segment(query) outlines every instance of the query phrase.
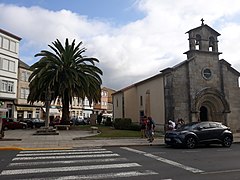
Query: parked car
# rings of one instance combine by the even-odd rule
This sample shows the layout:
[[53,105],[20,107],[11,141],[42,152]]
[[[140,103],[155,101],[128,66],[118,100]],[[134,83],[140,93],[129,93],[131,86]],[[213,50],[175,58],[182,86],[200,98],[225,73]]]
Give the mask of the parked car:
[[49,126],[51,126],[55,127],[55,125],[59,125],[61,121],[59,120],[61,119],[53,119],[55,120],[51,120],[49,124]]
[[74,117],[73,116],[70,120],[71,125],[85,125],[90,123],[90,122],[89,118]]
[[61,119],[53,119],[55,120],[51,120],[49,124],[49,126],[51,126],[55,127],[57,125],[73,125],[73,123],[70,119],[70,121],[64,121],[63,119],[59,120]]
[[194,122],[186,124],[179,128],[179,129],[168,131],[165,134],[165,144],[173,146],[174,145],[183,145],[188,148],[194,148],[199,144],[203,144],[207,145],[212,144],[221,144],[225,147],[230,147],[233,141],[233,136],[231,130],[230,132],[230,128],[218,122],[210,122],[206,121],[208,122]]
[[27,127],[30,128],[39,128],[43,126],[45,126],[45,120],[38,118],[25,118],[20,121],[27,123]]
[[3,125],[3,129],[5,130],[12,129],[25,129],[27,128],[27,124],[23,122],[16,120],[18,119],[10,118],[3,118],[2,120],[3,124],[1,125]]

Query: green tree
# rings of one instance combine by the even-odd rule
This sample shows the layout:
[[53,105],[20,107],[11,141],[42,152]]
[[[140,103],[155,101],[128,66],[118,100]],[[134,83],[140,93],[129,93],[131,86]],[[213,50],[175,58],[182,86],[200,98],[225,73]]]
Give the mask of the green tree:
[[[43,50],[39,53],[34,56],[37,57],[41,57],[39,61],[32,65],[30,68],[33,71],[29,78],[30,85],[29,83],[30,92],[28,98],[28,102],[32,103],[36,102],[41,101],[45,102],[47,95],[51,101],[55,101],[59,97],[62,101],[62,117],[63,121],[69,121],[69,107],[72,103],[72,98],[78,96],[79,100],[87,97],[90,103],[95,102],[99,102],[101,97],[101,86],[102,82],[101,77],[102,73],[101,69],[96,66],[95,63],[99,63],[99,60],[95,58],[90,58],[82,55],[86,50],[85,48],[81,48],[82,42],[81,42],[76,45],[74,39],[70,45],[68,39],[65,40],[65,45],[64,47],[58,39],[51,43],[54,45],[48,45],[52,50],[53,52]],[[50,89],[51,93],[49,95],[48,92]]]

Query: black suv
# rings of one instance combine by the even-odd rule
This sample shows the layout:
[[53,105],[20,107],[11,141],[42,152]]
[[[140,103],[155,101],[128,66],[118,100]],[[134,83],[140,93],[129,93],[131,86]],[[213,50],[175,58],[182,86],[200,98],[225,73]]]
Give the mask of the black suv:
[[188,148],[195,148],[197,144],[207,144],[205,145],[214,144],[221,144],[225,147],[230,147],[233,141],[233,136],[231,130],[230,132],[230,128],[218,122],[191,122],[193,123],[186,124],[181,127],[178,129],[170,131],[165,132],[165,144],[170,145],[183,145]]

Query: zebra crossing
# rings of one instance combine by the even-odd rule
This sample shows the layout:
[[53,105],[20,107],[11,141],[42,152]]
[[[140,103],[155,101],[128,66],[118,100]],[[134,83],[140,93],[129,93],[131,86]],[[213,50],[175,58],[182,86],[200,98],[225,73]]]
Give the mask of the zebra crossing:
[[2,171],[0,175],[0,179],[23,179],[34,180],[36,179],[41,180],[45,179],[54,180],[60,180],[83,179],[101,179],[128,178],[142,176],[158,175],[158,173],[151,170],[146,170],[139,164],[134,162],[130,162],[127,158],[122,157],[118,154],[103,148],[93,148],[89,149],[61,150],[27,151],[20,151],[7,167]]

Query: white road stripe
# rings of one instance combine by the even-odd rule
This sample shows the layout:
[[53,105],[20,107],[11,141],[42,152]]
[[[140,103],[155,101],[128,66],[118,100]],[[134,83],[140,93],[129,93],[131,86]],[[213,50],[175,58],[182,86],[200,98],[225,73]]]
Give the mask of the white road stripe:
[[226,152],[231,151],[233,150],[229,148],[227,149],[219,149],[216,151],[221,152]]
[[112,151],[90,151],[88,152],[62,152],[46,153],[39,153],[23,154],[17,154],[17,157],[32,156],[39,156],[54,155],[75,155],[79,154],[77,155],[84,154],[103,154],[112,153]]
[[104,151],[107,149],[97,148],[94,148],[90,149],[78,149],[62,150],[39,150],[33,151],[35,150],[31,151],[21,151],[18,153],[46,153],[50,152],[48,153],[57,152],[80,152],[95,151]]
[[204,171],[197,169],[192,167],[186,166],[177,162],[163,158],[155,155],[134,149],[126,147],[120,147],[123,149],[133,152],[140,154],[143,154],[144,156],[152,158],[165,163],[178,167],[184,169],[193,173],[203,173]]
[[127,161],[127,159],[125,158],[108,158],[104,159],[91,159],[77,160],[61,161],[52,161],[36,162],[30,162],[16,163],[12,163],[7,166],[10,167],[14,167],[18,166],[19,167],[24,166],[22,167],[32,166],[30,167],[35,166],[43,165],[58,164],[70,164],[83,163],[87,163],[104,162],[110,162],[119,161],[117,162],[122,161]]
[[189,150],[185,151],[181,151],[184,153],[199,153],[201,151],[193,150]]
[[78,158],[91,158],[106,157],[117,157],[121,155],[117,154],[113,153],[114,154],[100,154],[84,155],[79,155],[63,156],[51,156],[35,157],[17,157],[12,160],[13,161],[28,160],[38,160],[53,159],[63,159]]
[[214,174],[227,173],[240,172],[240,169],[234,169],[230,170],[226,170],[218,171],[206,172],[200,173],[205,175],[210,174]]
[[[143,176],[154,175],[159,174],[153,171],[147,170],[145,170],[141,172],[139,171],[134,171],[124,172],[112,173],[98,174],[86,175],[72,176],[54,177],[48,177],[47,179],[49,180],[75,180],[82,179],[86,180],[86,179],[90,180],[97,179],[109,179],[125,177],[126,179],[126,177],[131,178],[129,177]],[[31,179],[25,179],[28,180],[47,180],[45,179],[47,178],[35,178]]]
[[1,175],[16,175],[25,174],[42,173],[58,172],[62,172],[79,171],[87,170],[104,169],[120,168],[137,167],[141,166],[140,164],[136,163],[119,163],[121,164],[116,164],[98,165],[80,166],[76,166],[64,167],[44,168],[26,169],[8,170],[3,170],[1,173]]

